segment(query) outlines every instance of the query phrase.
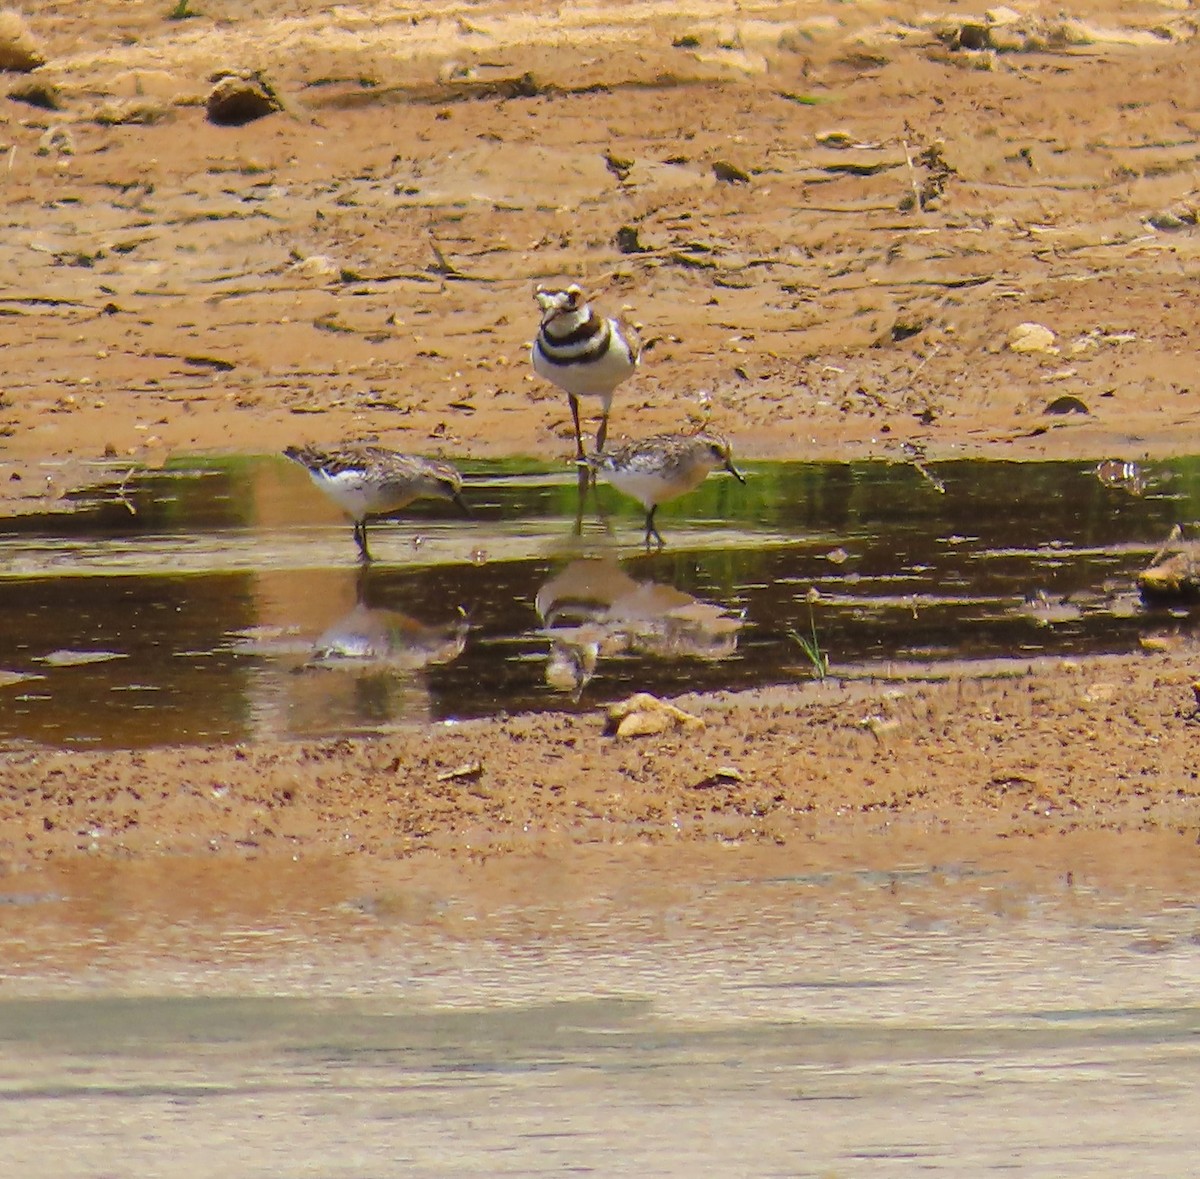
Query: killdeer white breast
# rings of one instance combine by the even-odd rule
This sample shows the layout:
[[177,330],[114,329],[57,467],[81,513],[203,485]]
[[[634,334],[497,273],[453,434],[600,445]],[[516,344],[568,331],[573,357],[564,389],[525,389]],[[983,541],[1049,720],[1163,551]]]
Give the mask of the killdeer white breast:
[[596,439],[596,451],[603,450],[614,389],[633,373],[639,362],[640,344],[636,331],[618,319],[597,314],[577,284],[563,288],[538,287],[535,294],[543,316],[531,351],[534,371],[567,392],[572,415],[578,458],[584,456],[579,415],[579,397],[593,397],[601,400],[601,422]]
[[585,461],[596,473],[623,493],[641,502],[647,513],[645,523],[645,541],[648,548],[653,538],[661,549],[664,541],[655,524],[655,514],[659,504],[693,491],[713,470],[724,469],[744,484],[745,477],[733,464],[730,442],[716,433],[702,432],[694,434],[666,433],[631,442],[614,450],[588,456]]
[[367,540],[367,518],[401,510],[416,500],[424,498],[452,500],[465,514],[469,514],[461,495],[462,478],[457,469],[446,461],[404,454],[378,446],[349,446],[326,450],[310,446],[285,448],[284,455],[306,468],[314,483],[354,520],[354,538],[358,546],[361,560],[371,561]]

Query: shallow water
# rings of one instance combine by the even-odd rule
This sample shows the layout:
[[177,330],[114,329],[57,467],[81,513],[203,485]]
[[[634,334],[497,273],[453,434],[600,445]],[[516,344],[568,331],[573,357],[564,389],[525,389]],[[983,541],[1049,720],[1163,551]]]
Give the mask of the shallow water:
[[29,1177],[126,1174],[175,1176],[559,1174],[877,1176],[1012,1174],[1052,1178],[1190,1174],[1200,1105],[1200,1010],[1195,1001],[1199,958],[1194,907],[1179,906],[1146,920],[1097,906],[1066,916],[1052,899],[1022,898],[1020,916],[985,911],[1001,884],[944,895],[937,873],[908,873],[895,889],[841,879],[842,896],[820,900],[809,883],[741,881],[748,920],[721,928],[704,919],[704,900],[685,901],[650,922],[634,909],[630,927],[579,925],[566,937],[517,942],[495,929],[464,945],[404,931],[365,955],[353,947],[297,945],[283,969],[243,963],[248,931],[211,947],[212,962],[143,980],[140,993],[113,994],[94,976],[66,996],[0,1000],[0,1147],[7,1173]]
[[349,528],[293,463],[268,458],[194,462],[97,486],[72,513],[0,521],[0,702],[0,742],[119,746],[384,730],[396,724],[553,707],[588,707],[634,690],[670,692],[770,684],[812,673],[798,639],[814,637],[836,674],[928,671],[945,661],[1127,651],[1146,633],[1190,623],[1141,606],[1132,581],[1176,523],[1200,519],[1200,459],[1148,466],[1133,484],[1105,485],[1090,463],[944,463],[922,472],[906,464],[751,464],[746,488],[722,476],[659,512],[667,548],[650,554],[641,545],[640,510],[605,486],[582,502],[572,473],[506,464],[466,464],[471,520],[429,504],[373,528],[374,566],[359,570]]

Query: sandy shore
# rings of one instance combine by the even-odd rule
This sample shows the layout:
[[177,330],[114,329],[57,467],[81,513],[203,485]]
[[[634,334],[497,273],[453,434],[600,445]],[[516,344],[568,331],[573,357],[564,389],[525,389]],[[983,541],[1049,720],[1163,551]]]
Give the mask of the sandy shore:
[[[47,64],[4,85],[45,84],[45,105],[9,100],[0,115],[8,230],[1,245],[0,493],[10,514],[53,507],[105,455],[149,466],[195,451],[269,452],[291,442],[368,438],[430,454],[570,456],[568,406],[528,369],[535,281],[568,274],[639,323],[651,348],[614,408],[613,437],[711,422],[747,457],[1163,458],[1200,451],[1194,316],[1197,116],[1178,97],[1193,68],[1195,20],[1172,8],[1080,2],[1052,21],[1031,16],[986,35],[993,48],[961,48],[965,18],[913,21],[902,6],[758,4],[734,21],[719,4],[597,6],[533,20],[521,4],[297,6],[272,23],[235,0],[216,17],[170,22],[152,5],[44,4],[25,21]],[[1196,640],[1187,630],[1169,651],[1094,661],[1014,665],[1010,679],[956,676],[946,683],[817,684],[679,701],[706,727],[631,740],[604,737],[601,715],[518,717],[370,740],[117,753],[12,752],[0,755],[0,869],[6,894],[115,889],[124,913],[314,923],[333,906],[426,884],[425,896],[468,890],[472,909],[528,904],[550,886],[593,898],[623,879],[659,884],[677,874],[937,862],[1035,864],[1030,887],[1082,875],[1114,890],[1194,888],[1197,805]],[[263,70],[286,110],[236,129],[206,122],[203,101],[215,70]],[[16,905],[4,914],[31,967],[146,944],[134,921],[107,922],[109,940],[71,951]]]

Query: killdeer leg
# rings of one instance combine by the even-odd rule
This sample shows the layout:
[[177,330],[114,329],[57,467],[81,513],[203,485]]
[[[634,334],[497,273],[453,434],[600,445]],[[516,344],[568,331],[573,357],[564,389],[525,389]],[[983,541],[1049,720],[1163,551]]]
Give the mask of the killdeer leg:
[[574,525],[574,536],[581,536],[583,528],[583,516],[586,497],[589,485],[594,485],[595,473],[588,466],[580,464],[577,475],[577,507]]
[[582,442],[578,398],[568,393],[568,397],[573,421],[576,444],[577,444],[577,458],[583,458],[585,453]]
[[608,407],[605,406],[596,438],[596,452],[603,452],[607,436],[608,422]]

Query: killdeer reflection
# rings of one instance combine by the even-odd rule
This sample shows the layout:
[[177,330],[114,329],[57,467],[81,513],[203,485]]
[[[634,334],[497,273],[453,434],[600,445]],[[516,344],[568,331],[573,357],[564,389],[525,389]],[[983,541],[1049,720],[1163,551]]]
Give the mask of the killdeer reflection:
[[610,558],[583,557],[570,563],[539,588],[534,604],[552,644],[546,671],[547,683],[558,689],[579,694],[594,675],[599,658],[629,654],[668,660],[687,658],[718,661],[735,653],[743,620],[724,606],[697,598],[670,585],[649,580],[637,581]]

